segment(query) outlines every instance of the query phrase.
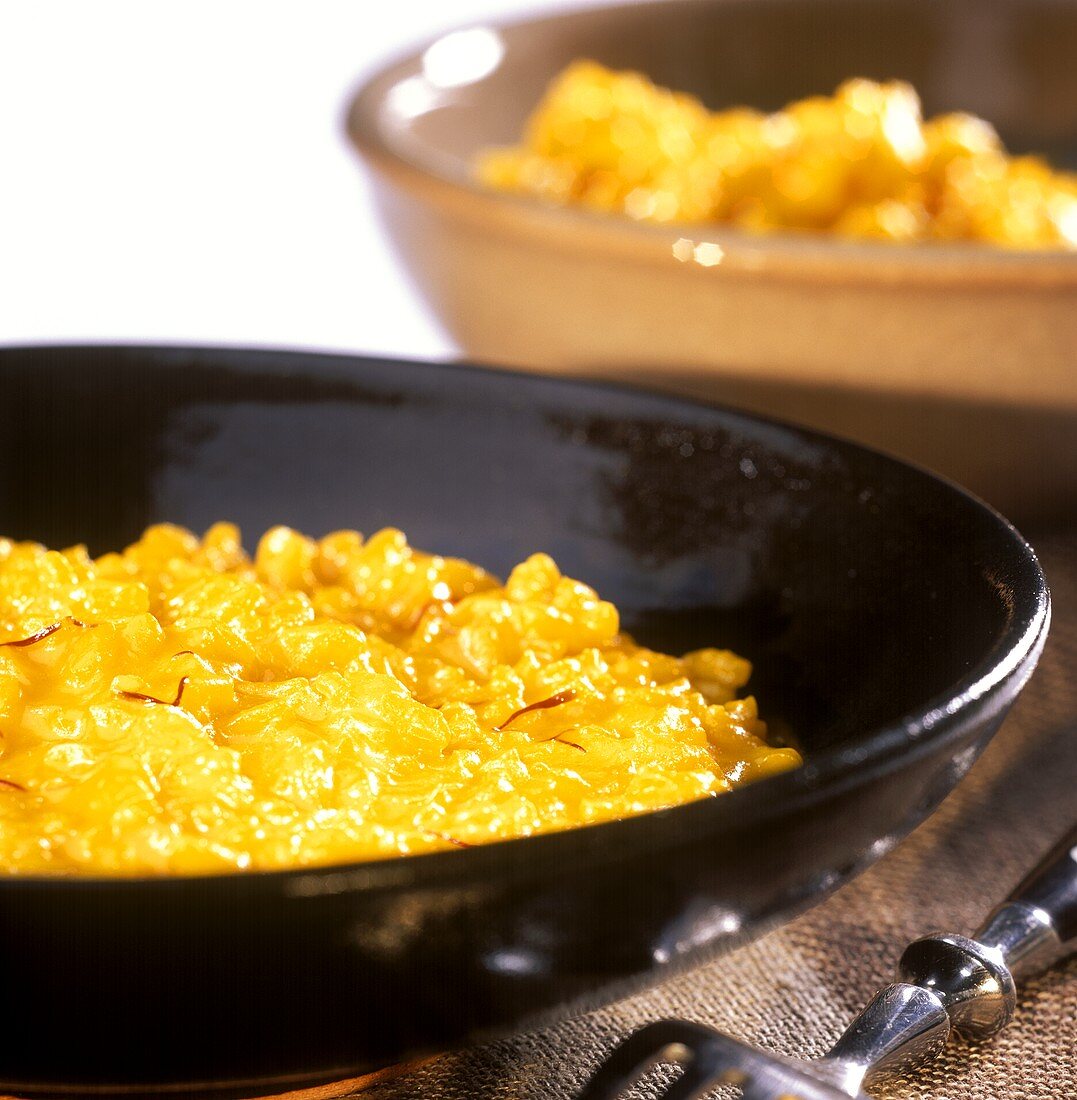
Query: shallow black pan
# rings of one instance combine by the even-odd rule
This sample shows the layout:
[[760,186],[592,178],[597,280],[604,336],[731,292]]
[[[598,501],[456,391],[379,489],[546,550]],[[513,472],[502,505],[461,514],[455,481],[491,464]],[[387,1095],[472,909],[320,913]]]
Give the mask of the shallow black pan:
[[734,647],[757,663],[753,686],[772,725],[795,736],[808,756],[805,768],[724,797],[617,823],[463,851],[310,871],[131,881],[0,879],[0,976],[6,999],[0,1086],[70,1096],[82,1088],[214,1085],[236,1096],[341,1077],[600,1002],[721,950],[818,899],[878,856],[935,808],[993,733],[1033,667],[1048,629],[1048,592],[1032,550],[1001,518],[951,485],[856,446],[727,410],[630,390],[454,367],[264,351],[105,348],[10,350],[0,353],[0,532],[61,546],[85,540],[96,553],[134,539],[148,522],[169,519],[201,529],[220,517],[238,520],[250,536],[279,521],[319,534],[334,528],[400,525],[420,547],[466,556],[501,571],[538,547],[624,608],[626,625],[643,641],[680,651],[710,642]]

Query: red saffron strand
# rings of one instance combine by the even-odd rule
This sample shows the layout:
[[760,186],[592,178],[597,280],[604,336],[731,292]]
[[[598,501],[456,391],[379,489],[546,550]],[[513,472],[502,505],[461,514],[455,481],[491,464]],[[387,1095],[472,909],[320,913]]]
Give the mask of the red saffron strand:
[[84,629],[88,625],[70,615],[63,619],[40,630],[26,638],[1,642],[0,646],[27,647],[43,640],[60,630],[65,622],[69,622],[73,625]]
[[138,692],[122,691],[118,693],[121,697],[131,700],[148,702],[156,704],[171,706],[179,706],[182,699],[185,688],[189,678],[185,675],[179,682],[177,693],[173,701],[169,701]]
[[475,846],[450,835],[431,830],[423,830],[429,835],[461,848],[470,848]]
[[571,727],[563,730],[559,733],[546,738],[539,739],[536,743],[547,743],[551,741],[555,741],[575,748],[583,752],[587,751],[585,747],[578,743],[570,740],[563,735],[571,732],[580,727]]
[[577,694],[575,689],[569,688],[545,699],[537,701],[521,708],[509,716],[505,721],[494,729],[498,731],[502,731],[519,717],[529,712],[559,706],[572,700]]
[[20,791],[21,792],[26,792],[27,788],[19,784],[14,781],[3,778],[0,778],[0,786]]
[[36,632],[36,633],[21,639],[8,641],[0,644],[13,647],[28,647],[47,638],[59,630],[62,626],[62,622],[57,622]]

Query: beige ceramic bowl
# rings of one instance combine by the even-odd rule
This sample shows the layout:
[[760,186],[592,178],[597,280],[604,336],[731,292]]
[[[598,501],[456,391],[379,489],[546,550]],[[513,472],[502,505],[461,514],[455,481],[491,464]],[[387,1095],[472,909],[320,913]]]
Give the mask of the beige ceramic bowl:
[[381,71],[360,90],[349,115],[349,133],[372,167],[380,212],[417,284],[463,350],[473,359],[540,370],[618,377],[758,409],[872,442],[955,477],[1020,519],[1077,507],[1077,254],[1017,253],[971,244],[906,246],[791,235],[757,237],[711,225],[656,227],[490,192],[473,183],[470,168],[479,149],[513,141],[549,79],[572,59],[583,57],[643,71],[662,84],[696,93],[713,108],[742,103],[769,109],[811,92],[829,92],[848,75],[908,79],[922,92],[926,113],[964,108],[993,120],[1012,150],[1038,150],[1072,167],[1077,142],[1077,4],[1051,0],[653,0],[499,26],[474,26],[448,35]]

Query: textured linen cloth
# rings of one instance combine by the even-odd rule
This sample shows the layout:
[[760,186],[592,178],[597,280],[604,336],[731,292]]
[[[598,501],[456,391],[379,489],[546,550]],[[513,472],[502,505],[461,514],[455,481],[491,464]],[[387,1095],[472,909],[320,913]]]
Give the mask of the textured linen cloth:
[[[1077,816],[1077,533],[1034,538],[1055,599],[1053,627],[1039,668],[986,752],[936,813],[892,852],[817,908],[749,945],[644,993],[553,1027],[444,1056],[365,1091],[362,1100],[569,1100],[616,1042],[642,1024],[670,1015],[703,1022],[765,1049],[797,1056],[821,1055],[878,988],[888,983],[906,942],[930,931],[969,933]],[[976,1045],[954,1038],[944,1055],[914,1075],[873,1088],[873,1095],[890,1100],[1059,1100],[1077,1098],[1077,957],[1019,989],[1019,1008],[1009,1027],[992,1041]],[[659,1093],[656,1085],[637,1088],[632,1100],[648,1100]]]

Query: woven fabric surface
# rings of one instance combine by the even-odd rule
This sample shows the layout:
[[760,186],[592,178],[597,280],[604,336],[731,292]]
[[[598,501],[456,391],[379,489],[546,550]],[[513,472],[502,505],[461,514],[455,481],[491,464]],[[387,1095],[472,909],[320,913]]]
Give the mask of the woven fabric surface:
[[[748,946],[642,994],[549,1028],[445,1056],[363,1093],[364,1100],[559,1100],[574,1097],[602,1057],[632,1029],[660,1017],[677,1016],[703,1022],[772,1051],[804,1057],[822,1054],[876,989],[888,981],[905,943],[929,931],[971,932],[988,910],[1077,816],[1077,537],[1055,535],[1035,540],[1052,588],[1055,620],[1041,664],[1000,732],[963,782],[927,822],[871,869],[805,915]],[[1019,990],[1019,1009],[1010,1026],[992,1042],[976,1045],[955,1039],[940,1058],[911,1076],[872,1089],[881,1100],[1059,1100],[1077,1098],[1077,961],[1076,957]],[[632,1100],[648,1100],[658,1094],[658,1086],[637,1088]]]

